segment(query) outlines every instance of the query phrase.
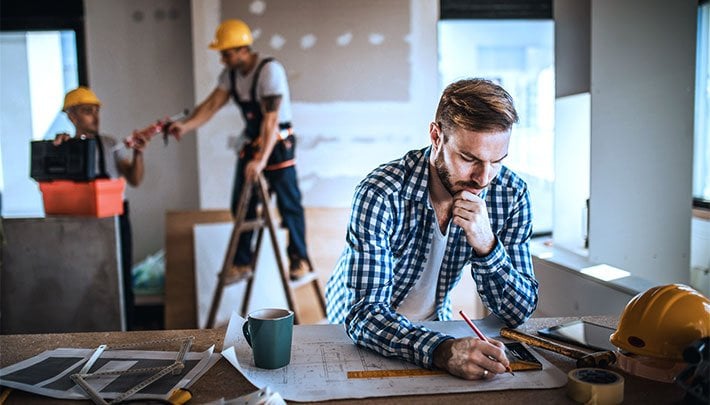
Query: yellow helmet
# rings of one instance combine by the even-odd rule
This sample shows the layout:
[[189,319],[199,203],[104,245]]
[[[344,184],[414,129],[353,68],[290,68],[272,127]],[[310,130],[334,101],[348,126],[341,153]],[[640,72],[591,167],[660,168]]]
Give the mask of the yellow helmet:
[[620,349],[639,355],[682,361],[682,354],[684,349],[695,341],[704,337],[710,336],[710,300],[692,288],[681,284],[672,284],[654,287],[633,297],[622,312],[617,330],[611,335],[610,342]]
[[96,105],[101,105],[101,102],[93,91],[83,85],[77,88],[68,92],[65,96],[64,100],[63,111],[65,111],[69,108],[75,106],[83,104]]
[[247,24],[240,20],[236,19],[229,19],[221,23],[215,33],[215,38],[208,48],[221,51],[222,50],[244,46],[248,46],[253,43],[253,39],[251,31]]

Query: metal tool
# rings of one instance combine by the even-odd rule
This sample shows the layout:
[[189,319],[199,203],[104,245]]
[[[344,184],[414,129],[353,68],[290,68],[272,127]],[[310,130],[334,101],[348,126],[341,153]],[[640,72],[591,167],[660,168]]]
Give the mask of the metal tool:
[[[189,109],[184,109],[183,111],[166,118],[159,120],[155,123],[135,132],[142,135],[150,138],[159,133],[162,134],[164,145],[167,146],[169,136],[168,129],[171,124],[186,117],[189,113]],[[124,139],[124,141],[112,147],[110,152],[114,152],[128,146],[127,143],[131,142],[133,138],[133,134]]]
[[542,363],[535,357],[523,343],[519,342],[512,342],[508,343],[504,343],[506,349],[505,351],[506,355],[510,362],[510,368],[515,371],[541,370],[543,367]]
[[500,331],[501,336],[525,343],[535,347],[538,347],[558,353],[577,360],[577,368],[590,367],[607,367],[617,362],[615,352],[607,351],[603,351],[590,353],[567,346],[536,336],[512,329],[503,327]]
[[171,124],[188,116],[190,110],[186,108],[181,112],[171,116],[167,118],[163,121],[162,128],[162,133],[164,145],[167,146],[168,144],[168,140],[169,136],[168,129]]
[[101,355],[105,349],[106,349],[107,345],[103,344],[97,347],[93,353],[79,372],[79,374],[87,374],[92,366]]
[[[194,340],[194,336],[163,339],[158,340],[112,346],[111,349],[119,349],[150,345],[161,343],[177,341],[182,342],[179,350],[173,363],[165,367],[156,367],[87,373],[91,366],[100,356],[106,349],[108,345],[102,345],[98,347],[84,366],[79,373],[73,374],[70,377],[78,386],[82,388],[92,401],[96,404],[104,405],[109,404],[119,403],[123,401],[164,376],[170,373],[177,376],[184,368],[184,359],[191,347]],[[129,389],[116,398],[109,402],[103,399],[98,391],[88,383],[87,379],[128,374],[150,374],[147,378]]]

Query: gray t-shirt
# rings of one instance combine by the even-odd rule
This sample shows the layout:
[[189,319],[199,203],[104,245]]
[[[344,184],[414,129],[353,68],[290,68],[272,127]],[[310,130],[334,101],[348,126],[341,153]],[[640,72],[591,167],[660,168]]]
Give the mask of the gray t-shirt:
[[[291,122],[292,118],[292,113],[289,88],[285,69],[281,63],[276,60],[273,60],[264,65],[260,73],[258,82],[256,88],[256,96],[259,101],[265,96],[282,95],[279,111],[279,123]],[[265,57],[258,55],[254,68],[246,75],[242,75],[238,70],[235,72],[236,90],[240,100],[247,101],[251,100],[251,95],[250,93],[255,72],[257,67]],[[218,88],[219,88],[231,94],[229,72],[230,68],[224,68],[218,79]]]

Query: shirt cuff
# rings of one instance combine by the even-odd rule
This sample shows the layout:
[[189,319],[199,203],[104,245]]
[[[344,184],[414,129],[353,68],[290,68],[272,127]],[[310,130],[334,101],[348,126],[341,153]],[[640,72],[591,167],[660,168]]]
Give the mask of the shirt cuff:
[[434,369],[434,353],[436,349],[443,341],[450,339],[454,337],[443,334],[437,332],[433,332],[431,337],[427,339],[425,345],[426,349],[423,352],[423,356],[421,359],[420,364],[425,367],[430,369]]
[[488,255],[481,257],[476,256],[472,249],[471,262],[474,265],[477,272],[484,273],[491,273],[497,270],[501,263],[505,261],[506,257],[505,249],[499,240],[496,237],[496,244],[493,250]]

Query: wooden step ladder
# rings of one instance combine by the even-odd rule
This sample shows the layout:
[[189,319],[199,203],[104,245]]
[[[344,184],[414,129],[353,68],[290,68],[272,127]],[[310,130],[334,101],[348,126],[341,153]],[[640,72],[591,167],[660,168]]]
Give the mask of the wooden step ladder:
[[[312,266],[309,273],[295,281],[290,280],[288,270],[284,264],[276,234],[273,215],[269,206],[270,199],[266,181],[261,173],[255,182],[245,184],[239,200],[233,228],[221,271],[218,276],[218,282],[214,294],[206,327],[213,328],[221,301],[224,288],[229,285],[243,281],[247,281],[240,312],[242,317],[246,317],[246,313],[250,300],[257,261],[260,251],[264,228],[268,229],[279,273],[289,308],[294,311],[294,323],[298,325],[301,318],[296,305],[296,290],[310,286],[317,296],[316,298],[322,312],[322,318],[326,317],[326,306],[317,275]],[[251,263],[249,264],[250,274],[232,274],[233,261],[241,235],[249,231],[257,231],[257,240]],[[257,214],[255,219],[246,221],[246,216],[250,199],[254,190],[256,191],[257,205]]]

